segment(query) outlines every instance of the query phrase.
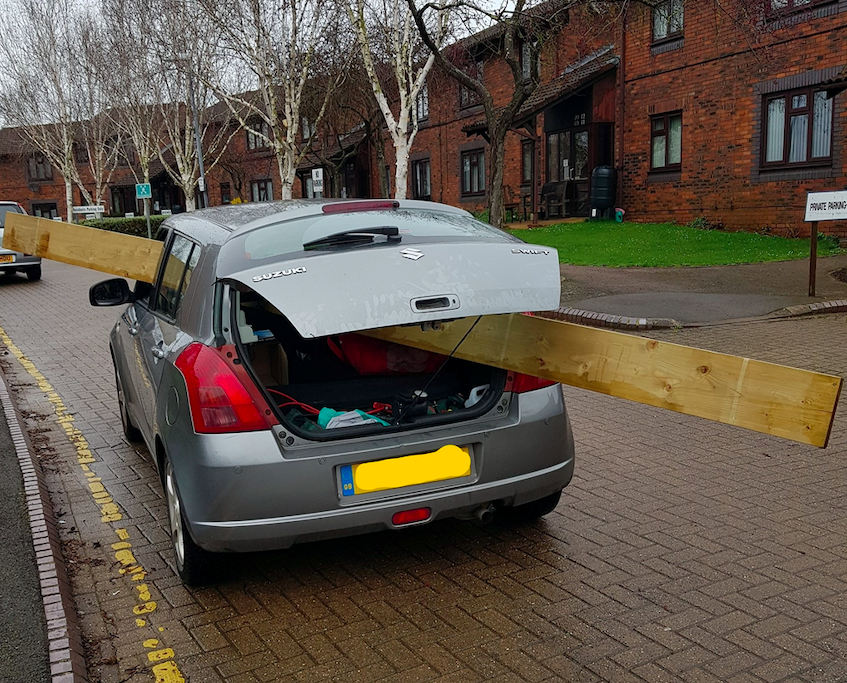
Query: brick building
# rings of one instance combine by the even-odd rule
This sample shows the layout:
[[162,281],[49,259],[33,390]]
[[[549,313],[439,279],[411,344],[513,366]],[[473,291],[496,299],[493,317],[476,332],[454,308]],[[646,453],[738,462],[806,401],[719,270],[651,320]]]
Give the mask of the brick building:
[[[615,202],[632,220],[688,222],[697,218],[731,228],[762,229],[784,234],[808,233],[803,217],[806,192],[847,188],[847,73],[847,0],[732,0],[720,3],[667,0],[652,8],[632,2],[622,15],[617,4],[588,3],[571,9],[550,39],[536,53],[530,35],[520,49],[525,77],[537,75],[540,84],[520,110],[507,137],[504,176],[505,205],[510,215],[530,219],[589,215],[592,172],[600,165],[617,169]],[[474,94],[436,69],[417,103],[420,127],[410,159],[408,196],[444,202],[474,211],[486,208],[488,187],[488,148],[483,111]],[[380,195],[380,175],[393,181],[393,150],[385,130],[382,135],[383,156],[377,153],[376,132],[358,126],[319,145],[300,165],[293,196],[312,196],[311,168],[324,168],[325,196],[367,197]],[[242,131],[235,135],[219,165],[207,175],[212,206],[234,200],[261,201],[281,196],[276,157],[255,137]],[[64,186],[34,153],[16,149],[11,130],[0,132],[0,197],[20,201],[31,213],[63,213]],[[499,107],[509,100],[514,81],[504,61],[497,56],[500,35],[495,27],[463,41],[471,68],[482,74]],[[118,169],[113,177],[110,212],[117,215],[134,210],[130,169]],[[185,204],[161,168],[153,187],[161,209]],[[847,223],[821,224],[824,231],[847,235]]]

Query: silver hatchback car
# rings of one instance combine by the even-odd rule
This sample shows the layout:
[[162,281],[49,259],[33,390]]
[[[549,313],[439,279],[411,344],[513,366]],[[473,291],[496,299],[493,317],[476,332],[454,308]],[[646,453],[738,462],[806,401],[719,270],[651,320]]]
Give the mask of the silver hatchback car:
[[163,480],[177,571],[187,584],[207,580],[210,552],[251,551],[289,547],[293,543],[423,524],[446,516],[490,521],[498,509],[528,519],[550,513],[573,474],[574,445],[560,384],[374,339],[360,332],[399,324],[435,328],[444,320],[555,308],[559,301],[559,271],[556,250],[535,249],[455,208],[428,202],[377,200],[296,200],[217,208],[170,217],[163,225],[165,247],[155,285],[139,282],[132,292],[124,279],[107,280],[91,287],[92,305],[128,305],[110,334],[120,412],[126,437],[145,440]]

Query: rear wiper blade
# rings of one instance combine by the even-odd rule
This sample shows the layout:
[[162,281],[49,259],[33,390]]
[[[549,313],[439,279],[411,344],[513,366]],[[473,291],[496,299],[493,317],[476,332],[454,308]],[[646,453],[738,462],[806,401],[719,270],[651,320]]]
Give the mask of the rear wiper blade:
[[399,228],[395,226],[383,226],[371,228],[356,228],[336,233],[304,243],[303,246],[304,250],[314,249],[326,246],[334,246],[352,244],[365,244],[373,242],[373,235],[385,235],[389,241],[400,241],[401,237],[399,233]]

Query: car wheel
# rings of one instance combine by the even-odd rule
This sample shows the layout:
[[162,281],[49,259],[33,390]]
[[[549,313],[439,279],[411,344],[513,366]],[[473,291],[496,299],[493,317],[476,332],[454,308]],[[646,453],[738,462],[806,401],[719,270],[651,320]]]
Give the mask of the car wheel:
[[142,438],[141,432],[133,423],[129,415],[125,402],[124,394],[121,383],[116,370],[115,372],[117,393],[119,412],[122,426],[122,430],[128,441],[135,443],[140,442]]
[[169,530],[177,571],[183,582],[187,585],[200,585],[206,583],[213,577],[214,571],[213,555],[203,550],[192,541],[184,520],[178,490],[173,470],[170,461],[166,459],[163,480],[169,523]]
[[26,270],[26,275],[30,281],[37,281],[41,279],[42,275],[42,269],[41,264],[37,266],[29,267]]
[[508,516],[516,521],[527,522],[538,519],[552,512],[557,507],[563,491],[559,490],[543,498],[508,509]]

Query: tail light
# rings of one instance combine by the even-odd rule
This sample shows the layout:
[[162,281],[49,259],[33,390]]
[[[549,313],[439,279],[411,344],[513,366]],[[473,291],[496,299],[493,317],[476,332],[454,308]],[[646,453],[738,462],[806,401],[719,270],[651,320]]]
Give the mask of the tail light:
[[555,381],[541,378],[519,373],[514,373],[509,375],[505,389],[514,393],[524,393],[553,386],[558,383]]
[[395,513],[392,518],[392,524],[398,526],[423,521],[429,519],[431,512],[431,508],[425,507]]
[[255,431],[268,429],[274,422],[267,416],[270,412],[258,392],[250,392],[247,387],[251,381],[247,372],[241,379],[233,367],[224,358],[220,351],[196,342],[189,345],[177,358],[175,365],[185,378],[194,429],[199,433],[225,433]]

